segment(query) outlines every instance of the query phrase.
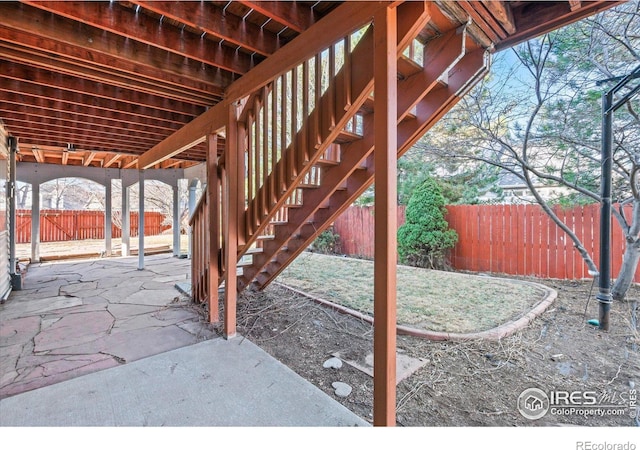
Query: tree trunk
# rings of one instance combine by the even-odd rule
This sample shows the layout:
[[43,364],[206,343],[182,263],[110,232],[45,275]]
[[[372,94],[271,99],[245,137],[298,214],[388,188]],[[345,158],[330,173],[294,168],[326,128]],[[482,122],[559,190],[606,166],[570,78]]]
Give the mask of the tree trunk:
[[627,245],[623,258],[623,262],[618,276],[612,288],[612,296],[614,300],[623,300],[634,279],[640,258],[640,241],[636,241],[635,243]]
[[[614,300],[623,300],[634,279],[640,259],[640,199],[634,199],[630,226],[625,231],[626,246],[621,269],[612,289],[612,296]],[[619,219],[619,223],[622,224]]]

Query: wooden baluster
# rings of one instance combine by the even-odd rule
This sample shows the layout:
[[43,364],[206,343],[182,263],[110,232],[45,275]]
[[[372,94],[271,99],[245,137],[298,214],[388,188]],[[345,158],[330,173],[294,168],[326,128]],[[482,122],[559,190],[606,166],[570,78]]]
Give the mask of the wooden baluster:
[[270,187],[269,208],[276,204],[278,197],[277,189],[278,183],[277,177],[278,159],[279,159],[278,154],[278,137],[279,135],[277,131],[278,123],[277,105],[278,95],[278,84],[277,80],[274,80],[271,95],[272,99],[271,104],[271,172]]
[[278,190],[277,195],[280,196],[287,188],[287,182],[286,175],[288,164],[287,165],[288,159],[286,158],[287,142],[287,133],[289,121],[287,102],[288,104],[288,77],[286,72],[281,78],[281,83],[280,100],[281,104],[280,113],[280,125],[281,127],[279,152],[280,156],[278,178],[279,176]]
[[[321,120],[322,112],[319,107],[322,93],[322,59],[321,54],[317,54],[315,58],[315,95],[314,110],[315,110],[313,130],[313,140],[310,145],[309,152],[316,149],[321,142],[321,130],[322,122]],[[310,159],[309,155],[308,159]]]
[[260,213],[260,222],[268,212],[268,202],[269,172],[269,116],[268,87],[263,87],[263,99],[262,104],[263,118],[262,129],[263,127],[262,152],[263,172],[262,189]]
[[261,140],[261,108],[259,100],[256,98],[254,107],[255,117],[255,166],[254,199],[253,203],[254,207],[253,216],[253,224],[254,230],[260,225],[261,219],[259,204],[259,200],[261,184],[261,157],[262,153]]
[[238,228],[238,246],[246,244],[247,236],[245,215],[246,217],[246,185],[247,181],[246,170],[246,155],[248,151],[247,142],[247,133],[246,124],[242,122],[238,122],[238,141],[240,145],[238,152],[238,159],[236,175],[238,182],[237,186],[238,192],[237,226]]
[[329,102],[328,106],[329,120],[329,129],[332,130],[335,128],[336,124],[335,97],[335,91],[336,93],[334,78],[335,80],[336,58],[335,45],[331,45],[329,49],[329,66],[328,89],[327,93]]
[[298,125],[298,86],[299,66],[297,66],[293,69],[292,76],[292,84],[291,91],[292,89],[291,124],[291,154],[289,166],[290,167],[289,178],[287,184],[295,177],[297,176],[297,153],[298,147],[297,143]]
[[352,104],[352,98],[351,85],[352,81],[351,50],[351,40],[350,36],[344,37],[344,78],[345,102],[345,110],[349,109]]
[[299,149],[302,151],[302,158],[298,160],[298,167],[304,167],[309,160],[309,143],[311,132],[311,128],[308,120],[309,116],[310,108],[309,104],[310,100],[309,96],[310,82],[310,78],[309,74],[310,68],[310,63],[308,59],[303,66],[302,97],[303,95],[302,104],[303,109],[302,112],[302,129],[305,131],[302,137],[301,145]]
[[223,265],[226,258],[224,256],[226,250],[226,243],[223,236],[227,236],[228,221],[225,219],[229,217],[228,187],[228,180],[226,168],[226,156],[225,159],[225,165],[219,167],[219,175],[218,175],[220,194],[220,206],[218,209],[218,215],[220,234],[223,238],[221,239],[222,243],[219,247],[221,258],[217,257],[221,263],[219,266],[219,276],[222,277],[226,271],[227,267]]
[[208,278],[207,291],[209,302],[209,320],[211,324],[219,321],[218,290],[218,278],[219,270],[218,263],[219,241],[220,232],[219,225],[219,213],[218,209],[219,201],[219,182],[217,160],[217,137],[214,133],[207,137],[207,179],[208,203],[208,217],[209,225],[207,229],[209,236],[207,253],[208,271]]
[[254,131],[254,118],[252,112],[248,114],[246,129],[247,141],[247,194],[248,206],[246,214],[246,221],[245,219],[246,226],[245,235],[250,236],[253,232],[254,228],[253,223],[253,210],[250,206],[255,197],[254,188],[254,158],[255,152],[253,147],[254,143],[253,135]]

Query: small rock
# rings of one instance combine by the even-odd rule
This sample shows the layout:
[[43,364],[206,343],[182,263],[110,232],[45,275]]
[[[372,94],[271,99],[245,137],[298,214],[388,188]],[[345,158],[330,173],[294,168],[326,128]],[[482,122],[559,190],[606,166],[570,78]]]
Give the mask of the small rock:
[[330,368],[339,369],[341,368],[343,364],[341,360],[340,359],[336,357],[332,357],[324,362],[323,365],[324,368]]
[[629,380],[628,384],[631,389],[634,389],[635,387],[635,382],[631,380]]
[[352,387],[345,383],[341,382],[335,382],[331,384],[333,385],[332,386],[335,390],[335,394],[340,397],[346,397],[351,394],[352,388]]
[[564,355],[562,354],[555,354],[550,356],[553,361],[558,361],[562,359]]

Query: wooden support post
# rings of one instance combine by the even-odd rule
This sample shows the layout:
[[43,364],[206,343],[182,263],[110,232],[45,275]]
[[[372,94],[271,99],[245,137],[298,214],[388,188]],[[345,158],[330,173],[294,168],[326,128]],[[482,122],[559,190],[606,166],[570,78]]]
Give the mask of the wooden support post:
[[397,31],[396,9],[392,7],[380,11],[374,18],[374,83],[375,167],[375,210],[374,312],[374,426],[395,426],[396,392],[396,315],[397,213],[396,186],[397,168]]
[[207,137],[207,179],[206,194],[208,197],[209,230],[208,249],[209,254],[208,281],[207,291],[208,293],[209,323],[215,323],[219,322],[219,298],[218,294],[219,276],[219,260],[220,226],[219,214],[220,208],[219,187],[217,159],[217,135],[212,134]]
[[238,129],[236,108],[232,104],[229,108],[229,115],[226,130],[226,136],[225,161],[228,187],[226,199],[228,213],[226,217],[227,222],[226,233],[224,241],[225,249],[224,254],[226,259],[225,264],[226,270],[224,308],[224,329],[223,333],[226,339],[230,339],[236,336],[236,313],[237,291],[238,220],[239,198],[239,181],[238,172],[240,148],[238,137]]

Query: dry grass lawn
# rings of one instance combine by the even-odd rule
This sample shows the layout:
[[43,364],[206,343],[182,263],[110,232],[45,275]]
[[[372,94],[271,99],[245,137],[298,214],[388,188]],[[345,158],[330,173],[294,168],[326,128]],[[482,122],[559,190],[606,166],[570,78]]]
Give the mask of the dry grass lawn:
[[[398,324],[430,330],[463,333],[487,330],[523,315],[543,298],[545,290],[533,284],[498,278],[432,270],[403,266],[398,266]],[[370,315],[373,313],[373,261],[362,260],[304,252],[278,277],[277,281],[316,296]]]

